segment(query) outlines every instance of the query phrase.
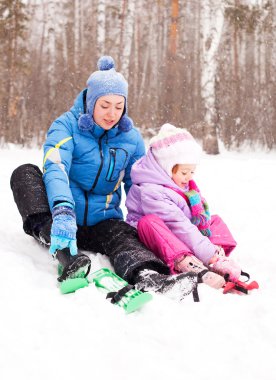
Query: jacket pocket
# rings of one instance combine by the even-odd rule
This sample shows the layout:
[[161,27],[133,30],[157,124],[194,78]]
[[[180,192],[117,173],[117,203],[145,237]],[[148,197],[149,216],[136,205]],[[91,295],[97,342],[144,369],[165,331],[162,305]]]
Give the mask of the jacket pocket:
[[108,170],[106,176],[106,180],[109,182],[113,182],[118,180],[120,175],[120,172],[125,169],[125,167],[128,157],[128,153],[125,149],[121,148],[109,148],[109,163]]

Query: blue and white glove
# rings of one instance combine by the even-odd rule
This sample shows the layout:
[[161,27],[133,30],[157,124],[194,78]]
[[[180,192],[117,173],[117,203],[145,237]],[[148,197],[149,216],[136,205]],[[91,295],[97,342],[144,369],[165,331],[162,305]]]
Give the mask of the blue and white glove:
[[49,251],[53,256],[57,250],[61,250],[65,248],[69,248],[71,256],[77,255],[78,251],[77,250],[76,233],[77,229],[75,213],[73,209],[73,205],[67,202],[62,202],[57,205],[53,208],[52,215],[53,221],[51,229],[51,243]]

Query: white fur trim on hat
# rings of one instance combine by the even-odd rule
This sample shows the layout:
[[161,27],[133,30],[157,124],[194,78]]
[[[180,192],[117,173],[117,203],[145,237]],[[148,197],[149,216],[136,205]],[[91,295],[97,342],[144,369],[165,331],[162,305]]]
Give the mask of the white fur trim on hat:
[[165,172],[171,177],[172,175],[172,168],[177,164],[199,164],[202,152],[202,148],[200,146],[193,137],[186,129],[178,128],[172,125],[167,123],[162,126],[158,134],[150,140],[150,147],[155,158],[158,163]]

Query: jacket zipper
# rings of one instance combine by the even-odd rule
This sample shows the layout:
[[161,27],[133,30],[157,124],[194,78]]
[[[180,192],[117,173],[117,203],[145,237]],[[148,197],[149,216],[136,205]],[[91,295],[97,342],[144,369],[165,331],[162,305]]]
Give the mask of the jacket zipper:
[[98,171],[94,182],[92,186],[90,191],[92,192],[95,188],[96,186],[100,175],[103,167],[104,160],[102,146],[102,140],[105,135],[107,131],[106,130],[100,138],[99,137],[99,142],[98,142],[100,154],[101,160],[100,166]]
[[[102,146],[102,140],[104,136],[105,136],[107,131],[106,130],[100,138],[99,137],[99,142],[98,142],[100,154],[101,160],[100,166],[98,171],[94,182],[90,190],[92,192],[96,186],[102,169],[104,160]],[[85,195],[85,202],[84,221],[84,226],[87,226],[88,207],[88,193],[86,190]]]

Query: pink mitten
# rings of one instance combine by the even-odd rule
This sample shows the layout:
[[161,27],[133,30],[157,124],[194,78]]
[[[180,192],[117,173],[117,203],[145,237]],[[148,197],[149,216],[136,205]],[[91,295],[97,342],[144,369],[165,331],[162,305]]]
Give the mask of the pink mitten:
[[229,275],[229,279],[233,281],[238,280],[241,274],[241,269],[237,263],[227,257],[219,257],[217,261],[213,264],[212,263],[211,268],[217,273],[223,275],[227,274]]

